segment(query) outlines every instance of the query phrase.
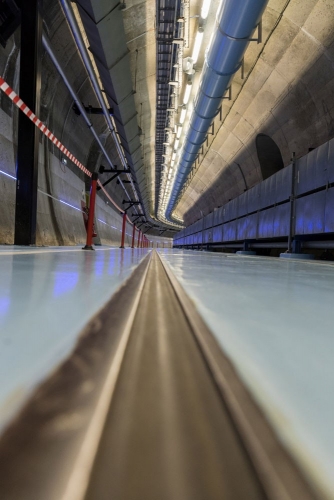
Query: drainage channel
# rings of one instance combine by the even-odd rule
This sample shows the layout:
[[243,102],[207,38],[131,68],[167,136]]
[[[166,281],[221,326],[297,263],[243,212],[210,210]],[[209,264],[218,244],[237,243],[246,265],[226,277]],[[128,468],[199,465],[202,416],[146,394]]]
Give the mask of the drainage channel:
[[74,353],[38,391],[0,441],[0,497],[6,500],[169,500],[309,500],[317,498],[279,442],[200,317],[174,277],[155,251],[138,268],[128,282],[88,326]]

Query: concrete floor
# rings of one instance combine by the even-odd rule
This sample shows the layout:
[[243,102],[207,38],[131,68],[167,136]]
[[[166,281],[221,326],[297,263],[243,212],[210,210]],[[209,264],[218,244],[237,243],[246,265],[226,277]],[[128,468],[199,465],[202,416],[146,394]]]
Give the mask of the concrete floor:
[[[333,293],[334,289],[334,265],[330,263],[290,261],[271,258],[249,257],[190,251],[160,249],[163,260],[168,264],[198,308],[208,325],[284,441],[311,477],[326,493],[328,498],[333,498],[334,486],[334,372],[333,365],[334,343],[333,327],[334,321]],[[26,399],[36,385],[70,353],[84,325],[109,299],[145,256],[148,250],[136,249],[101,248],[93,252],[84,252],[78,247],[31,249],[32,248],[0,247],[0,430]]]
[[325,491],[328,498],[334,498],[334,370],[333,366],[334,344],[334,308],[333,304],[334,280],[334,265],[330,263],[290,261],[271,258],[251,257],[178,250],[160,250],[161,254],[194,302],[218,341],[269,418],[282,439],[288,446],[310,477]]
[[4,246],[0,249],[0,430],[23,403],[36,385],[70,353],[82,329],[89,319],[105,304],[147,253],[144,249],[127,249],[123,251],[117,248],[97,248],[95,252],[82,251],[80,247],[53,247],[37,249]]

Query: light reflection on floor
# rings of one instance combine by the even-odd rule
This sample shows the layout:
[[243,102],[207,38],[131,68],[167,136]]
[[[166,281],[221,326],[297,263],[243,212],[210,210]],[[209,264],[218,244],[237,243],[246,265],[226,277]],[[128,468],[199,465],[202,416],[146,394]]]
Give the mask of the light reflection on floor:
[[16,409],[20,406],[34,386],[71,351],[81,330],[89,319],[105,304],[117,289],[129,276],[149,250],[142,249],[97,248],[95,252],[83,251],[77,247],[64,247],[33,249],[29,248],[4,246],[0,248],[0,430]]

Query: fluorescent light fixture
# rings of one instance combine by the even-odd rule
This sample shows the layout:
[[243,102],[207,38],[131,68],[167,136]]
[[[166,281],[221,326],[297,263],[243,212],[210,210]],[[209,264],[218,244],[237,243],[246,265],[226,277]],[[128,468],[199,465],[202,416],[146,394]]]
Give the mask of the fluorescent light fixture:
[[177,150],[179,145],[179,141],[180,143],[179,139],[176,139],[174,145],[174,149]]
[[174,161],[176,157],[176,152],[173,152],[172,157],[172,161]]
[[58,201],[61,203],[66,205],[72,208],[81,212],[82,211],[81,209],[74,206],[64,201],[59,199]]
[[187,84],[186,86],[184,95],[183,99],[183,103],[186,105],[188,103],[192,88],[192,84]]
[[14,180],[16,180],[16,177],[4,171],[0,170],[0,173]]
[[193,49],[192,58],[194,64],[197,62],[201,46],[204,32],[202,27],[197,32]]
[[179,126],[177,132],[177,137],[176,135],[177,139],[181,139],[180,138],[182,131],[182,126]]
[[173,167],[175,162],[175,161],[174,159],[171,163],[171,167]]
[[187,110],[186,106],[183,106],[182,109],[180,116],[180,123],[183,124],[185,119]]
[[201,17],[203,20],[207,18],[208,14],[210,8],[211,0],[203,0],[203,1],[201,9]]

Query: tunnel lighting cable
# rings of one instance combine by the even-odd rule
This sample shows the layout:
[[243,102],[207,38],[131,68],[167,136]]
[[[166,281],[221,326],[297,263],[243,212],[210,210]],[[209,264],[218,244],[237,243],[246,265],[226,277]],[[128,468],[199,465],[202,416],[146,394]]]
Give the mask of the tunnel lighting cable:
[[201,11],[200,15],[203,20],[205,20],[207,18],[209,11],[211,3],[211,0],[204,0],[202,4]]
[[[195,65],[198,59],[203,39],[204,33],[204,29],[200,25],[196,34],[191,60]],[[201,19],[205,21],[208,15],[210,8],[211,4],[211,0],[203,0],[201,11],[200,15]],[[186,86],[184,95],[183,100],[183,104],[186,105],[188,104],[192,88],[192,83],[188,82]],[[165,209],[167,198],[169,198],[172,191],[172,186],[167,188],[167,184],[165,187],[163,199],[164,201],[163,209],[158,211],[161,215]],[[182,126],[179,126],[177,130],[176,141],[180,139],[182,132]],[[185,115],[182,115],[184,108],[182,109],[180,120],[180,124],[182,125],[185,119]],[[165,214],[163,214],[163,218],[167,220]],[[175,170],[175,176],[173,180],[174,181],[176,177],[176,168]],[[173,217],[180,221],[179,217]],[[174,149],[177,149],[174,144]],[[181,116],[183,119],[182,121]]]
[[180,123],[183,124],[184,122],[187,110],[186,106],[183,106],[181,111],[180,118]]
[[[194,45],[191,59],[193,64],[197,64],[196,63],[198,59],[202,43],[204,32],[203,26],[200,26],[196,34]],[[183,99],[183,105],[180,117],[180,124],[183,125],[185,118],[187,110],[186,106],[189,100],[192,88],[192,83],[187,83]],[[201,11],[201,19],[205,20],[207,18],[211,3],[211,0],[203,0]],[[175,147],[176,142],[180,139],[182,132],[182,126],[179,126],[176,131],[176,140],[174,146],[175,151],[179,143],[178,141]],[[167,184],[165,184],[164,197],[165,199],[169,193],[167,191],[171,192],[171,188],[167,190]],[[162,212],[160,209],[159,211],[160,215]]]
[[192,88],[192,84],[190,83],[189,82],[186,86],[184,95],[183,100],[183,104],[187,105],[188,103]]
[[192,58],[193,64],[194,64],[197,62],[203,38],[204,32],[203,28],[199,28],[198,32],[197,30],[195,41],[191,58]]

